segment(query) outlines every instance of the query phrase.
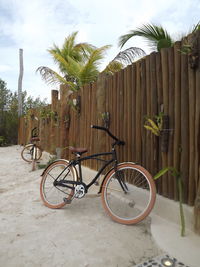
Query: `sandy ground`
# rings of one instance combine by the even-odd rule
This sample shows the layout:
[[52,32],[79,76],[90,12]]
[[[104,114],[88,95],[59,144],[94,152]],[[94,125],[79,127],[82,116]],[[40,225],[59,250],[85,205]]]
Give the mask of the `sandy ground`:
[[130,267],[163,253],[154,242],[150,232],[150,217],[138,225],[130,226],[121,225],[114,222],[107,216],[102,207],[100,198],[87,196],[80,200],[75,200],[64,208],[59,210],[55,210],[49,209],[43,205],[40,199],[39,191],[40,177],[42,170],[31,171],[31,165],[21,160],[20,153],[23,147],[17,146],[0,148],[0,251],[0,266],[9,267],[50,266],[85,267]]

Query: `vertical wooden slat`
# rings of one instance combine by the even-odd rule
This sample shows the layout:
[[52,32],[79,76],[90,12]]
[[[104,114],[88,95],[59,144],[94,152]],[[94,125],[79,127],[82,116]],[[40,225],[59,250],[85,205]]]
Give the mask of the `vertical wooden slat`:
[[[156,76],[157,92],[158,100],[157,98],[158,104],[158,113],[162,112],[163,110],[163,99],[162,74],[161,53],[157,53],[156,56]],[[162,156],[160,144],[160,140],[158,140],[157,148],[158,158],[158,170],[161,170],[162,168]],[[158,179],[156,180],[157,190],[160,195],[162,191],[162,179]]]
[[142,150],[141,141],[141,87],[140,72],[140,68],[141,64],[140,62],[136,62],[136,82],[137,80],[136,87],[136,106],[135,104],[136,110],[135,112],[136,116],[136,127],[135,131],[136,135],[136,145],[135,143],[136,149],[136,162],[140,164],[141,164],[141,154]]
[[183,183],[183,198],[185,203],[187,203],[188,193],[188,185],[189,165],[189,138],[188,140],[189,132],[189,100],[189,96],[188,75],[188,59],[187,55],[182,54],[181,57],[181,160],[180,164],[181,176]]
[[142,126],[141,130],[142,138],[142,160],[141,164],[144,166],[146,166],[146,153],[145,149],[146,145],[146,129],[144,128],[146,113],[147,115],[147,105],[146,88],[146,69],[145,60],[141,60],[141,118]]
[[[168,64],[168,49],[164,48],[165,49],[161,49],[161,56],[162,68],[163,86],[163,101],[164,107],[163,105],[164,114],[168,116],[169,110],[168,106],[169,102],[169,96],[168,92],[169,80],[169,76],[168,69],[169,71]],[[168,194],[168,174],[164,174],[162,178],[162,194],[165,196],[169,195]],[[163,168],[168,167],[168,161],[167,152],[162,152],[162,166]]]
[[[151,97],[151,93],[150,78],[150,58],[148,55],[146,58],[146,87],[147,105],[147,117],[151,117],[151,100],[150,102]],[[152,156],[152,152],[150,148],[151,144],[151,133],[150,131],[146,131],[146,164],[145,168],[146,167],[148,171],[151,171],[151,164],[149,158],[150,160]]]
[[[188,65],[188,70],[189,90],[189,178],[188,199],[188,204],[190,205],[194,205],[195,195],[196,191],[195,184],[195,178],[194,180],[195,174],[195,116],[196,96],[196,74],[195,69],[191,69],[191,65]],[[187,42],[192,43],[192,36],[191,36]]]
[[[174,91],[175,89],[174,96],[174,137],[173,156],[173,165],[179,172],[180,170],[180,157],[181,131],[181,55],[180,50],[181,46],[181,42],[176,42],[174,46],[174,61],[175,81],[175,86]],[[178,193],[177,188],[176,179],[174,179],[174,199],[178,201]]]
[[[151,85],[150,97],[149,101],[151,101],[151,119],[155,120],[154,119],[155,116],[158,115],[158,110],[157,99],[158,97],[156,79],[156,58],[155,53],[151,53],[150,58],[150,87]],[[155,175],[157,172],[158,171],[157,166],[158,157],[157,152],[158,147],[157,146],[158,137],[154,136],[156,135],[151,134],[151,147],[150,147],[152,154],[150,161],[151,159],[151,171],[152,175]]]
[[[174,79],[174,50],[173,48],[169,48],[168,53],[168,59],[169,65],[168,63],[169,69],[169,112],[169,137],[168,156],[168,166],[173,167],[173,143],[174,123],[174,91],[175,93],[174,86],[175,88]],[[170,172],[168,175],[168,194],[169,198],[173,199],[174,195],[174,178]]]

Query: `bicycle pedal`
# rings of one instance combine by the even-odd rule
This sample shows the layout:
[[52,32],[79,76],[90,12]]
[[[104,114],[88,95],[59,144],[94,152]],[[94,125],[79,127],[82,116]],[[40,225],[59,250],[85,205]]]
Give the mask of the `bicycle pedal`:
[[97,180],[94,184],[95,186],[99,186],[99,182]]
[[63,201],[67,204],[71,204],[72,200],[71,199],[63,198]]

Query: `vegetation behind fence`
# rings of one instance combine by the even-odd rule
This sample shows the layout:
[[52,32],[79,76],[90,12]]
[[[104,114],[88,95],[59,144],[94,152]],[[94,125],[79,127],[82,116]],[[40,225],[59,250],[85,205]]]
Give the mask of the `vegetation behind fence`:
[[[126,146],[119,148],[120,160],[137,162],[149,170],[154,175],[164,167],[171,166],[180,171],[184,187],[184,202],[190,205],[194,205],[198,189],[200,193],[199,179],[200,139],[200,60],[195,52],[200,51],[200,38],[199,33],[187,38],[191,49],[185,54],[180,52],[185,41],[175,43],[174,47],[162,49],[160,53],[153,53],[112,76],[101,74],[97,82],[83,87],[80,91],[70,94],[70,90],[65,86],[60,86],[60,92],[52,90],[52,104],[42,110],[30,110],[29,115],[20,119],[19,136],[19,144],[26,144],[30,138],[30,132],[33,127],[38,126],[42,149],[55,154],[57,148],[61,148],[62,157],[70,158],[68,146],[88,147],[88,153],[110,150],[110,138],[103,132],[90,128],[91,124],[103,125],[109,128],[111,132],[126,142]],[[157,180],[157,187],[158,193],[172,199],[177,200],[178,196],[176,180],[171,174],[166,174],[163,178]],[[160,136],[156,135],[144,128],[146,117],[153,118],[161,112],[164,112],[165,124]],[[91,160],[87,165],[95,170],[98,166],[96,162]]]

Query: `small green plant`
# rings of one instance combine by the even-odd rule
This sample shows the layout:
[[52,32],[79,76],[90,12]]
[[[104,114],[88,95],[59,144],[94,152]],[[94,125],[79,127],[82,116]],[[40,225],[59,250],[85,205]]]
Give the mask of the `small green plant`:
[[181,52],[181,54],[187,55],[191,54],[192,50],[192,48],[191,44],[186,43],[184,44],[183,45],[179,51]]
[[50,156],[50,157],[49,161],[45,164],[38,164],[38,169],[43,169],[47,167],[49,165],[56,160],[56,157],[54,156]]
[[0,136],[0,146],[4,146],[6,143],[5,137],[4,136]]
[[181,236],[185,236],[185,220],[183,208],[182,202],[183,204],[183,186],[181,178],[181,174],[176,168],[172,167],[166,167],[162,169],[154,176],[154,178],[155,180],[159,178],[165,174],[165,173],[169,171],[172,175],[176,178],[178,186],[179,200],[180,220],[181,218]]
[[151,131],[154,135],[159,136],[161,135],[161,132],[163,128],[163,115],[164,115],[161,111],[158,115],[154,116],[154,120],[147,117],[145,122],[144,126],[146,129]]

